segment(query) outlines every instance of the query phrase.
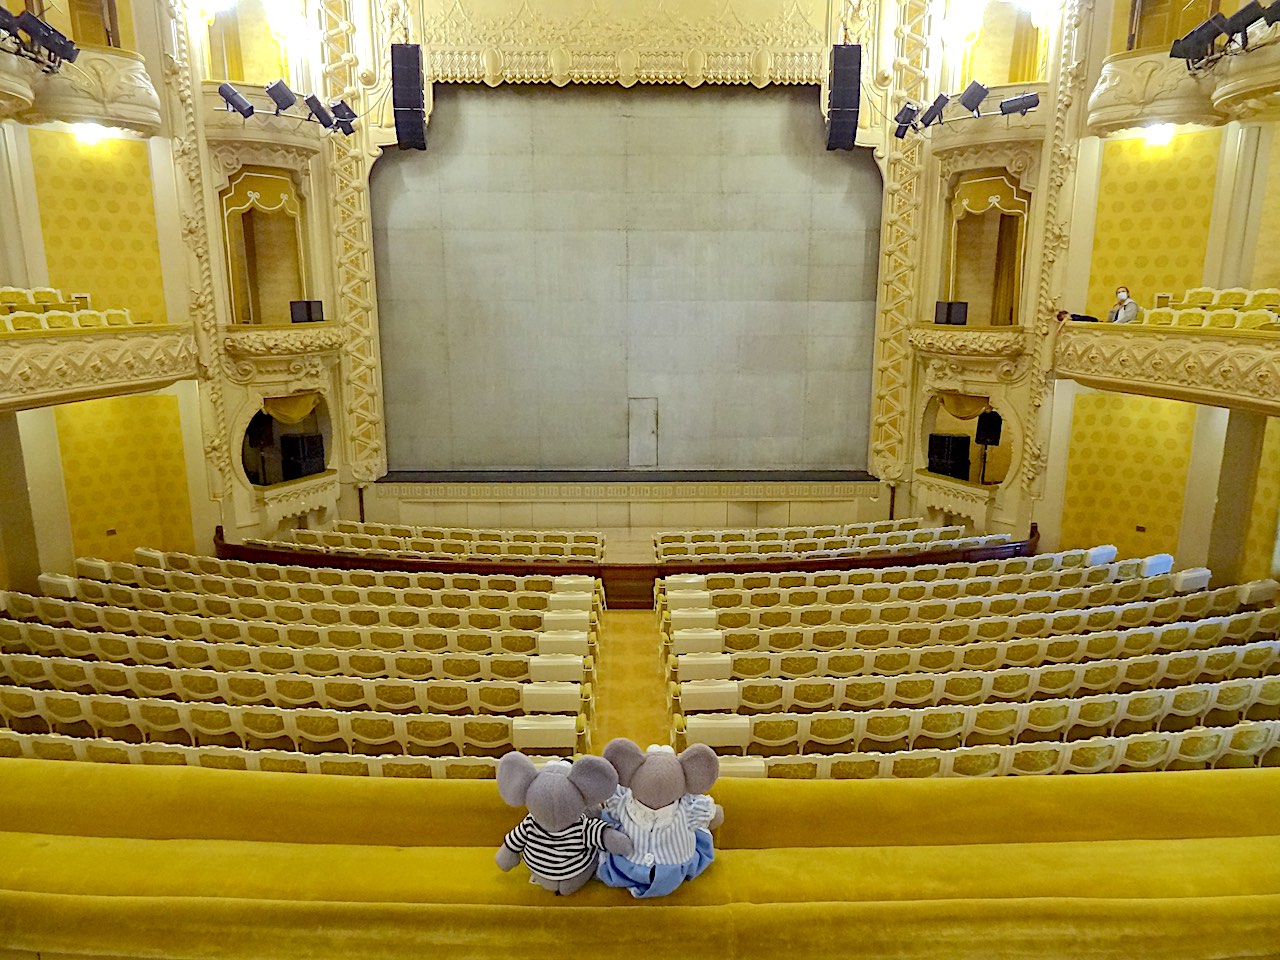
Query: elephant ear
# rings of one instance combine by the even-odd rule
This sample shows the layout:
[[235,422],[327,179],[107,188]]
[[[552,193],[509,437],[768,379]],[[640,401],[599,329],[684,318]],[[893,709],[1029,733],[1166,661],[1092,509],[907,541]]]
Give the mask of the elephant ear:
[[708,791],[718,778],[719,768],[718,756],[707,744],[693,744],[679,755],[679,762],[684,772],[687,792],[700,794]]
[[497,779],[500,796],[509,806],[524,806],[529,786],[537,775],[537,769],[532,761],[521,753],[512,751],[506,754],[500,760],[497,771]]
[[604,759],[608,761],[617,773],[618,782],[623,786],[629,786],[633,777],[645,760],[645,754],[637,744],[626,738],[616,738],[609,743],[603,751]]
[[611,798],[618,785],[618,776],[614,768],[603,758],[585,755],[574,762],[568,779],[579,791],[587,804],[599,803]]

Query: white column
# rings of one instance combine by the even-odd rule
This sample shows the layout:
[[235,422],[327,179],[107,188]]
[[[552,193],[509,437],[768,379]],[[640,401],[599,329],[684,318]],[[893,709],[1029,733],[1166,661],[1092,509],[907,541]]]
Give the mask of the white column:
[[204,457],[204,448],[198,383],[194,380],[183,380],[164,389],[162,393],[174,396],[178,399],[194,546],[197,553],[212,553],[214,528],[222,522],[219,504],[209,497],[208,472]]
[[1074,406],[1077,395],[1093,391],[1068,378],[1055,381],[1048,457],[1043,496],[1033,509],[1033,519],[1039,527],[1041,552],[1051,552],[1060,549],[1061,537],[1061,522],[1067,484],[1067,471]]
[[75,551],[61,459],[54,408],[45,407],[17,412],[17,423],[21,438],[23,459],[40,565],[43,572],[70,574],[73,570]]
[[1095,137],[1087,137],[1079,141],[1077,168],[1070,223],[1070,241],[1065,261],[1064,292],[1063,308],[1071,312],[1082,312],[1087,298],[1090,278],[1100,176],[1102,168],[1102,139]]
[[1239,285],[1248,279],[1244,246],[1249,218],[1248,204],[1253,191],[1259,139],[1256,127],[1233,122],[1224,128],[1209,227],[1202,283],[1208,286],[1221,288]]
[[1192,442],[1191,455],[1184,490],[1183,509],[1176,559],[1178,569],[1208,565],[1209,547],[1214,524],[1214,516],[1228,422],[1228,410],[1219,407],[1198,406]]
[[188,322],[189,289],[192,284],[187,272],[187,255],[183,241],[171,140],[157,137],[147,141],[157,230],[159,241],[161,271],[168,322]]
[[[1216,491],[1216,505],[1207,555],[1215,586],[1239,582],[1245,544],[1250,524],[1267,419],[1263,414],[1242,410],[1230,410]],[[1189,485],[1188,496],[1193,494]]]
[[0,248],[0,267],[22,286],[48,286],[49,279],[37,197],[26,126],[11,122],[0,124],[0,153],[5,158],[0,163],[0,234],[3,238]]

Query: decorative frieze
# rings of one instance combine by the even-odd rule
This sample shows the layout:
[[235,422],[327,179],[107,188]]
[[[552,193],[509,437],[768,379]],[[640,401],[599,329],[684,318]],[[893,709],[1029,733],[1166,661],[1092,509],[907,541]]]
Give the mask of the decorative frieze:
[[254,487],[257,506],[270,524],[278,526],[285,520],[318,511],[322,512],[321,520],[328,519],[325,514],[335,517],[339,492],[339,483],[336,470],[328,470],[323,473],[265,487]]
[[913,347],[922,354],[937,354],[951,357],[996,358],[1014,357],[1022,354],[1026,347],[1026,332],[1021,328],[961,327],[944,325],[917,324],[909,332],[909,338]]
[[1221,123],[1224,118],[1215,107],[1213,94],[1215,82],[1213,74],[1207,71],[1189,71],[1185,61],[1170,58],[1167,49],[1141,50],[1114,55],[1104,61],[1099,79],[1089,99],[1087,120],[1089,132],[1101,136],[1123,129],[1161,123],[1183,124],[1192,123],[1209,125]]
[[971,519],[976,530],[989,530],[992,509],[999,487],[995,485],[983,485],[946,477],[923,470],[917,470],[912,485],[912,493],[917,509],[921,511],[930,510]]
[[[161,133],[162,121],[160,100],[140,55],[115,48],[83,47],[75,63],[63,63],[55,74],[36,73],[33,85],[34,98],[30,106],[21,116],[22,120],[33,123],[55,120],[71,123],[93,123],[129,129],[148,137]],[[0,91],[4,85],[4,68],[0,65]]]

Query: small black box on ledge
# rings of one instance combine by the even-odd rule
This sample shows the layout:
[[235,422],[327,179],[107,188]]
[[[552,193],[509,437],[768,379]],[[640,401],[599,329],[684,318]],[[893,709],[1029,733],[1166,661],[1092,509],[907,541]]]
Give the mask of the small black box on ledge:
[[966,325],[968,302],[960,302],[938,301],[935,307],[935,324],[952,325]]
[[301,300],[290,302],[291,321],[294,323],[323,322],[323,302],[318,300]]

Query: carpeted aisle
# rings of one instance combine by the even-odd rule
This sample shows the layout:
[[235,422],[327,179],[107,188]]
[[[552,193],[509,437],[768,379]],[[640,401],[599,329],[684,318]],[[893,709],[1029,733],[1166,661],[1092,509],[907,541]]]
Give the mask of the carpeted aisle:
[[622,735],[642,745],[670,742],[670,721],[666,683],[660,652],[660,638],[657,616],[653,610],[606,611],[603,615],[596,668],[595,716],[591,731],[592,752],[598,754],[611,739]]

